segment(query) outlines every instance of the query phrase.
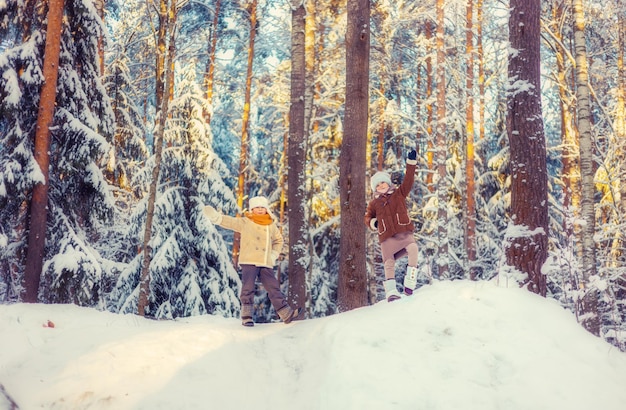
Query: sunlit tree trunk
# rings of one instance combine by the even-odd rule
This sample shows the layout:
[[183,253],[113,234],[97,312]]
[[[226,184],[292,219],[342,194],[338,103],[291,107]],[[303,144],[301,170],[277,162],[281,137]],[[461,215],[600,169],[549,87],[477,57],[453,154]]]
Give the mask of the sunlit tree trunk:
[[365,226],[362,221],[365,210],[365,185],[367,129],[368,124],[370,28],[370,7],[369,0],[347,0],[346,63],[346,94],[343,142],[340,157],[340,173],[339,182],[340,192],[341,224],[340,253],[338,291],[338,311],[345,311],[364,306],[368,303],[367,291],[366,248]]
[[[245,194],[245,184],[247,181],[247,174],[249,150],[249,127],[250,109],[251,87],[252,83],[255,40],[257,25],[257,0],[252,0],[247,7],[249,17],[250,29],[248,51],[246,80],[244,93],[245,97],[244,106],[242,117],[242,132],[240,154],[238,179],[237,190],[236,194],[238,207],[243,210],[243,202]],[[233,238],[233,250],[232,254],[234,266],[238,266],[239,253],[240,247],[240,234],[235,232]]]
[[304,307],[306,298],[305,285],[305,279],[310,263],[310,256],[308,250],[308,226],[306,214],[306,177],[305,173],[306,155],[305,110],[306,69],[305,52],[305,23],[306,11],[304,0],[292,0],[291,82],[288,163],[289,245],[289,293],[288,297],[292,305]]
[[585,24],[582,0],[573,0],[574,32],[574,42],[576,66],[575,74],[576,82],[576,101],[577,121],[580,138],[580,163],[582,184],[581,189],[582,196],[581,201],[581,216],[584,221],[582,228],[583,255],[582,266],[583,285],[587,289],[580,301],[579,315],[583,315],[582,325],[594,335],[599,335],[600,321],[597,313],[598,295],[598,289],[589,287],[590,279],[596,275],[596,246],[594,238],[595,228],[595,204],[594,197],[595,193],[593,155],[593,141],[590,117],[590,98],[587,57],[585,39]]
[[[158,29],[157,48],[157,69],[161,68],[162,72],[156,71],[156,78],[162,78],[156,83],[163,88],[155,91],[160,103],[158,115],[158,128],[155,134],[154,147],[154,166],[152,170],[151,181],[148,197],[143,243],[143,255],[139,286],[138,309],[138,315],[145,316],[146,311],[149,304],[150,288],[150,262],[152,254],[152,248],[150,244],[158,184],[159,180],[165,129],[168,113],[170,87],[168,83],[173,77],[170,72],[173,66],[172,64],[166,65],[167,59],[174,60],[175,42],[170,40],[166,55],[168,31],[174,29],[176,22],[176,0],[172,0],[168,11],[167,0],[161,0],[160,12],[165,14],[159,16],[159,22],[165,26]],[[174,39],[173,33],[170,39]],[[159,56],[160,52],[164,55]]]
[[476,259],[476,240],[475,236],[476,224],[476,215],[474,194],[475,190],[474,179],[474,105],[473,80],[474,72],[473,67],[474,63],[473,52],[473,0],[467,0],[466,15],[466,53],[467,57],[466,90],[467,95],[466,106],[466,171],[465,175],[466,179],[466,210],[467,214],[466,235],[466,246],[469,274],[470,279],[474,280],[476,276],[474,264]]
[[49,171],[50,157],[50,127],[53,123],[56,99],[56,91],[62,32],[64,8],[64,0],[49,0],[49,6],[47,17],[46,39],[43,62],[43,76],[44,80],[41,90],[35,135],[34,158],[41,171],[44,180],[34,184],[30,207],[30,219],[24,278],[23,301],[31,303],[37,302],[44,257],[48,208]]
[[444,39],[445,31],[444,10],[445,0],[437,0],[437,18],[436,41],[437,58],[436,65],[437,99],[437,115],[436,138],[435,148],[438,179],[436,184],[437,188],[438,208],[438,242],[437,269],[439,278],[447,278],[449,270],[448,259],[448,238],[447,227],[448,223],[447,204],[447,195],[448,191],[446,163],[447,155],[446,121],[445,90],[446,85],[445,58],[445,44]]
[[[211,34],[209,43],[208,58],[204,81],[207,102],[210,107],[212,103],[215,68],[216,51],[217,45],[219,17],[221,4],[221,0],[215,0],[214,13],[211,30]],[[207,111],[204,113],[205,121],[210,125],[211,117],[211,113]]]
[[529,290],[542,296],[546,296],[546,279],[541,270],[547,257],[548,247],[548,207],[546,150],[542,116],[540,77],[540,19],[541,5],[540,0],[510,0],[509,35],[512,52],[509,56],[508,75],[511,86],[508,99],[507,128],[510,147],[511,189],[511,219],[506,237],[506,254],[508,267],[516,273],[525,275],[523,282]]

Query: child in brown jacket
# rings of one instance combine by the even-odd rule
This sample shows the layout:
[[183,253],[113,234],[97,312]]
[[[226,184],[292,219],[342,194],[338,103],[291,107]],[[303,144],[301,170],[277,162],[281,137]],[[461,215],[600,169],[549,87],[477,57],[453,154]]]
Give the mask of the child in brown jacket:
[[244,213],[244,217],[234,217],[223,215],[210,206],[204,207],[203,212],[211,222],[233,231],[239,232],[241,236],[239,263],[242,274],[242,287],[240,297],[242,305],[241,317],[243,326],[253,326],[253,303],[256,278],[259,277],[266,291],[274,308],[284,323],[289,323],[301,314],[302,309],[298,307],[294,309],[289,306],[284,295],[281,291],[279,282],[274,275],[273,268],[283,247],[283,238],[269,210],[269,204],[267,198],[260,196],[249,199],[249,212]]
[[417,284],[417,267],[418,249],[417,244],[413,236],[414,226],[408,214],[406,199],[411,191],[414,181],[414,177],[417,161],[417,152],[413,149],[408,155],[406,163],[406,171],[404,179],[400,186],[396,187],[392,184],[390,175],[385,172],[377,172],[371,178],[370,183],[373,193],[373,198],[368,204],[364,220],[366,225],[371,229],[377,232],[380,243],[385,276],[384,286],[386,297],[389,302],[399,299],[400,295],[396,287],[395,272],[395,260],[408,254],[408,265],[404,280],[404,293],[411,296]]

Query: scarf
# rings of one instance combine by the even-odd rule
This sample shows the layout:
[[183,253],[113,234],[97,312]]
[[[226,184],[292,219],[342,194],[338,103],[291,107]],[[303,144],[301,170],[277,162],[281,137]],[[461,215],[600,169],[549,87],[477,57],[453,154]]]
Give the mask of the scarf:
[[395,191],[395,187],[394,186],[390,186],[388,190],[386,192],[382,193],[376,191],[375,193],[374,191],[374,198],[376,198],[376,199],[381,197],[390,195]]
[[260,215],[255,214],[251,212],[246,212],[245,215],[246,217],[255,223],[261,225],[270,225],[274,222],[273,221],[271,217],[268,213]]

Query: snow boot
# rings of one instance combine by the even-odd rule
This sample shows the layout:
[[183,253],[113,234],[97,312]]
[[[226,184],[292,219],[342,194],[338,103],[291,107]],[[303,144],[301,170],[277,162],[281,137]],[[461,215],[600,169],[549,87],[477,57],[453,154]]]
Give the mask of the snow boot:
[[386,298],[388,302],[392,302],[401,298],[400,294],[397,289],[396,286],[396,280],[394,279],[388,279],[383,282]]
[[416,288],[417,282],[417,277],[418,271],[416,267],[409,266],[405,275],[404,280],[404,293],[409,296],[413,294],[414,289]]
[[241,317],[243,326],[250,327],[254,326],[254,322],[252,317],[253,311],[253,306],[251,305],[246,304],[242,306]]
[[298,318],[303,311],[303,309],[299,307],[292,309],[289,305],[285,305],[283,308],[279,309],[277,313],[282,321],[286,324],[287,324],[291,323],[294,319]]

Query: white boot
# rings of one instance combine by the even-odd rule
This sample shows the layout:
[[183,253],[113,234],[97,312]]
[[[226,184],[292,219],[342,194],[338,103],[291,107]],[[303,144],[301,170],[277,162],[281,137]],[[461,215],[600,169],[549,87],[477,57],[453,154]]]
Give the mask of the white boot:
[[388,302],[391,302],[401,298],[400,294],[397,289],[396,286],[396,280],[394,279],[388,279],[383,282],[384,287],[386,296]]
[[404,291],[406,295],[412,295],[415,288],[417,284],[417,277],[418,271],[416,267],[409,266],[405,275],[404,280]]

